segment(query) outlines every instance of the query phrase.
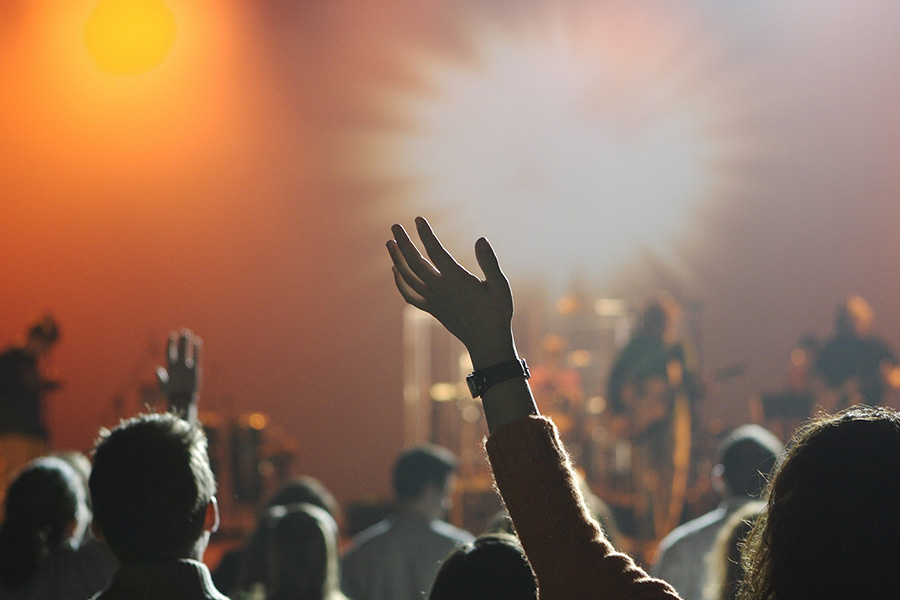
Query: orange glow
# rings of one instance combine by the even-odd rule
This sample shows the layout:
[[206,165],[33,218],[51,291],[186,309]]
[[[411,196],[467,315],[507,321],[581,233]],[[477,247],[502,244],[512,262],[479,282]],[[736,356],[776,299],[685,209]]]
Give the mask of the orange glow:
[[[9,52],[0,57],[0,76],[10,93],[0,94],[0,112],[10,117],[0,127],[20,167],[11,171],[24,181],[30,171],[43,170],[45,184],[63,187],[76,180],[117,187],[124,181],[144,180],[147,172],[164,179],[190,169],[194,172],[214,165],[260,140],[258,116],[266,113],[255,108],[268,100],[272,86],[256,67],[260,56],[252,50],[261,44],[247,43],[256,33],[242,30],[239,24],[248,21],[240,0],[152,0],[178,25],[172,48],[157,66],[146,73],[114,76],[99,67],[86,42],[86,33],[108,18],[102,15],[112,0],[57,0],[28,3],[21,16],[18,36],[10,36]],[[121,201],[116,194],[94,193],[91,199],[91,208],[110,207]],[[83,206],[62,193],[53,205],[82,214]],[[118,0],[128,6],[151,0]],[[244,88],[255,90],[252,98],[240,93]]]
[[162,0],[101,0],[87,22],[85,30],[85,45],[92,59],[101,70],[114,75],[126,75],[146,72],[158,66],[170,52],[176,40],[176,23],[175,16]]

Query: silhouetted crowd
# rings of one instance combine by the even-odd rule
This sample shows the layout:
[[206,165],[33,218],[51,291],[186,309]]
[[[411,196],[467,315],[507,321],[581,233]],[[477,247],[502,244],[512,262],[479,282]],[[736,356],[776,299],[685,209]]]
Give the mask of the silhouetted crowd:
[[[220,515],[204,430],[197,419],[201,374],[201,340],[188,329],[173,333],[158,381],[171,410],[137,415],[100,434],[90,457],[76,453],[48,454],[43,429],[0,430],[0,454],[8,470],[0,535],[0,599],[345,600],[549,600],[607,599],[761,600],[895,598],[900,588],[900,413],[873,405],[896,362],[888,347],[861,341],[850,322],[859,305],[845,307],[835,344],[820,352],[821,369],[834,375],[828,386],[840,390],[829,410],[799,426],[787,444],[759,425],[743,425],[724,436],[714,454],[712,480],[720,501],[714,510],[671,530],[662,540],[648,571],[615,545],[615,524],[607,522],[580,478],[554,421],[540,413],[529,386],[530,368],[518,354],[512,330],[512,292],[491,245],[483,237],[474,244],[481,277],[465,270],[443,247],[424,218],[416,220],[418,247],[399,224],[387,246],[398,291],[409,304],[432,315],[466,346],[474,369],[467,381],[473,397],[480,397],[489,434],[484,445],[505,514],[496,527],[477,536],[446,522],[458,462],[450,451],[434,445],[411,446],[397,456],[392,473],[393,511],[342,545],[340,507],[322,483],[308,476],[289,480],[267,501],[245,543],[222,558],[212,573],[202,561]],[[59,335],[54,323],[46,320],[31,330],[16,359],[31,375],[32,388],[21,383],[33,409],[42,391],[36,360]],[[627,414],[630,394],[625,385],[617,409]],[[653,367],[671,380],[670,358]],[[839,370],[855,360],[860,372],[847,374]],[[29,458],[14,473],[8,466],[23,455]],[[627,359],[638,365],[645,350]],[[629,382],[625,369],[616,376]]]

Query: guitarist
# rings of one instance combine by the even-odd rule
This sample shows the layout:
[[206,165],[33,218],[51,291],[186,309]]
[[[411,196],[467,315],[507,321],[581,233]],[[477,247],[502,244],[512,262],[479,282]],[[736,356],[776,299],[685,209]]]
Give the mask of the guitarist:
[[49,449],[49,437],[44,416],[46,395],[60,387],[60,382],[47,364],[47,357],[59,339],[59,327],[54,317],[48,313],[30,327],[21,343],[15,344],[0,353],[0,500],[2,500],[7,484],[15,473],[32,460],[47,453]]
[[670,295],[662,294],[645,308],[635,334],[615,360],[608,380],[608,400],[612,416],[612,433],[630,441],[632,460],[632,483],[634,490],[634,508],[638,541],[646,543],[650,552],[656,541],[678,524],[686,491],[690,466],[692,414],[701,395],[702,387],[693,355],[686,344],[677,337],[680,308]]
[[883,340],[870,334],[873,317],[872,307],[861,296],[853,295],[838,307],[835,318],[835,336],[823,346],[814,364],[814,372],[826,389],[818,394],[820,406],[827,412],[835,412],[853,404],[866,404],[876,406],[882,404],[886,389],[900,387],[900,368],[897,357],[888,345]]

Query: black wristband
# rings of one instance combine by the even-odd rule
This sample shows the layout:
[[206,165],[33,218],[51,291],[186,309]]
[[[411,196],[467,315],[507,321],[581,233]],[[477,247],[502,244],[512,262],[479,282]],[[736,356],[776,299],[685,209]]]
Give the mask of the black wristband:
[[513,359],[508,361],[475,371],[466,377],[466,381],[473,398],[481,397],[487,389],[496,384],[511,379],[520,377],[527,379],[531,376],[525,359]]

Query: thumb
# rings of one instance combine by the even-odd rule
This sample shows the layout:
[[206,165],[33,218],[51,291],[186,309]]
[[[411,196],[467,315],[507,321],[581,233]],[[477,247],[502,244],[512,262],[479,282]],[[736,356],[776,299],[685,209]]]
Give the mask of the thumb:
[[500,294],[504,301],[510,303],[512,294],[508,280],[502,271],[495,253],[491,245],[487,239],[482,237],[475,243],[475,254],[480,267],[485,276],[485,283],[487,288],[494,294]]
[[486,238],[482,237],[477,240],[475,246],[475,250],[476,258],[481,269],[485,276],[485,281],[489,283],[496,283],[500,281],[505,281],[506,279],[500,267],[499,262],[493,249],[490,243]]
[[157,379],[160,387],[163,388],[169,383],[169,377],[168,373],[165,368],[161,366],[157,366],[156,371]]

